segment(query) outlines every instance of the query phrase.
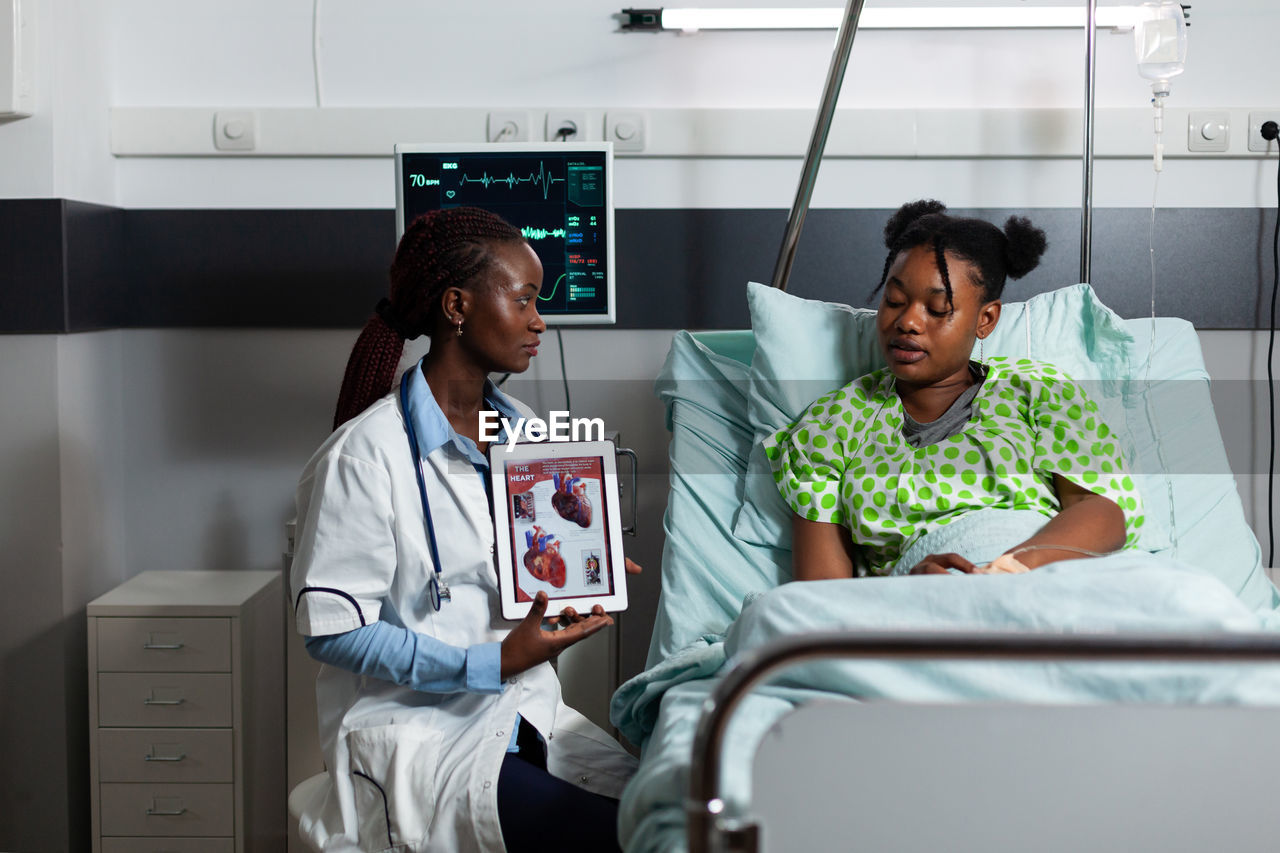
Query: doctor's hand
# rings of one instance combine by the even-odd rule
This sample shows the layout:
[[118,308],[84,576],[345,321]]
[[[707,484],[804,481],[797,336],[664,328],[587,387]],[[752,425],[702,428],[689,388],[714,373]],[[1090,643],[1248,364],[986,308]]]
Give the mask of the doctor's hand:
[[964,573],[973,573],[976,567],[972,562],[955,553],[946,553],[942,554],[931,554],[922,559],[909,573],[913,575],[932,574],[950,574],[949,569],[956,569]]
[[501,643],[500,663],[500,678],[504,681],[511,677],[553,658],[566,648],[614,623],[598,604],[588,616],[579,613],[567,607],[559,618],[561,624],[567,626],[557,631],[543,631],[542,623],[546,617],[548,598],[545,592],[538,592],[528,614]]
[[627,574],[640,574],[642,571],[642,567],[629,558],[624,558],[624,566]]

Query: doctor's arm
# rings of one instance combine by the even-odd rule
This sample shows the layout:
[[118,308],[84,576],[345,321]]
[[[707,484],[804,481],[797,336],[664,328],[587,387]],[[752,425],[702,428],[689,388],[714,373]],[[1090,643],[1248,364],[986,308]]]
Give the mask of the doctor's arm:
[[453,646],[432,637],[381,621],[377,621],[345,633],[307,637],[305,643],[308,653],[318,661],[344,670],[385,680],[423,692],[442,693],[472,692],[485,693],[501,693],[500,674],[501,644],[497,642],[479,644],[466,648]]
[[[305,638],[308,654],[322,663],[405,686],[421,692],[444,693],[470,692],[500,693],[502,681],[555,657],[564,649],[614,623],[598,604],[587,616],[568,608],[559,615],[562,631],[542,630],[548,603],[545,593],[539,593],[528,615],[502,642],[480,643],[464,649],[408,629],[380,621],[343,633]],[[639,572],[639,567],[629,561],[628,571]]]

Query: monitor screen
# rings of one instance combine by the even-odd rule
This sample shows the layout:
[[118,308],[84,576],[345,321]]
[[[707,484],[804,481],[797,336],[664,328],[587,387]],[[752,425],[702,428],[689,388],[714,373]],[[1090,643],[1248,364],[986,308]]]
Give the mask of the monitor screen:
[[480,207],[497,214],[520,229],[541,260],[544,274],[538,309],[549,325],[580,324],[607,324],[615,322],[614,252],[611,143],[520,143],[396,145],[397,240],[409,222],[430,210],[461,206]]

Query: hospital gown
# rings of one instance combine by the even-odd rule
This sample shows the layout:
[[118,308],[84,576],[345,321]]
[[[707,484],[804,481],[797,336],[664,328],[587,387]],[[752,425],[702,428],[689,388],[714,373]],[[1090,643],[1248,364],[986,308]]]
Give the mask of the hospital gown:
[[1139,493],[1126,471],[1118,441],[1080,385],[1052,366],[1026,359],[988,358],[988,375],[973,403],[973,416],[959,433],[928,446],[912,449],[903,434],[904,412],[892,372],[881,368],[815,401],[799,420],[763,441],[775,481],[789,507],[804,519],[846,525],[871,574],[889,574],[903,552],[929,531],[972,511],[987,508],[1033,509],[1051,519],[1061,508],[1052,482],[1055,474],[1115,502],[1125,515],[1126,548],[1134,547],[1144,521]]

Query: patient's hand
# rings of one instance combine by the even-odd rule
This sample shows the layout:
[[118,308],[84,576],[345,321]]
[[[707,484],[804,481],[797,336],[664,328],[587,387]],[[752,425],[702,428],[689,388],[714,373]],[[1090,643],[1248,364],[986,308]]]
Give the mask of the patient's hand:
[[913,575],[932,574],[949,574],[948,569],[956,569],[965,573],[973,573],[976,567],[972,562],[955,553],[929,554],[922,560],[909,572]]

